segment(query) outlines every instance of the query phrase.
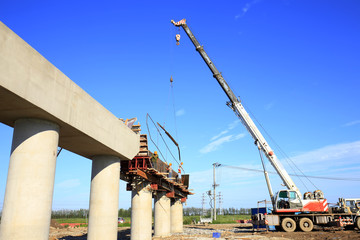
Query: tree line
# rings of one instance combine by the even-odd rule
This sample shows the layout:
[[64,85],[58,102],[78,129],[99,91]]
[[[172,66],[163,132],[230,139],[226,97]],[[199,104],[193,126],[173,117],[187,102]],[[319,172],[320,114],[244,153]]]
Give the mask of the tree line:
[[[218,215],[250,215],[251,213],[251,209],[247,208],[226,208],[220,209],[218,208],[216,212],[217,212]],[[204,213],[202,208],[187,207],[189,208],[183,208],[184,216],[191,216],[206,215],[210,215],[210,209],[204,209]]]
[[[89,216],[89,210],[87,209],[72,210],[66,209],[62,209],[60,210],[53,210],[51,215],[53,219],[64,218],[85,218]],[[118,216],[121,217],[131,217],[131,208],[127,209],[122,209],[121,207],[118,211]]]
[[[52,218],[56,219],[61,218],[87,218],[89,215],[89,210],[87,209],[71,210],[67,209],[64,209],[60,210],[53,210],[52,213]],[[249,215],[251,214],[251,210],[247,208],[226,208],[222,209],[217,209],[217,214],[228,215]],[[188,207],[183,209],[183,212],[184,216],[190,216],[209,215],[210,213],[209,209],[205,210],[204,214],[202,208]],[[121,217],[131,217],[131,208],[126,209],[120,208],[118,211],[118,216]]]

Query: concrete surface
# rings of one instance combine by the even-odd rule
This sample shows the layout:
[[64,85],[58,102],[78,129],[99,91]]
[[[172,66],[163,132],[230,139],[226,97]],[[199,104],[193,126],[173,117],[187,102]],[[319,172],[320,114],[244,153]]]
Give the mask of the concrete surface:
[[20,119],[15,122],[10,161],[0,228],[0,240],[18,240],[22,239],[33,240],[47,240],[49,237],[49,230],[51,215],[53,193],[59,132],[59,125],[47,121],[35,119]]
[[136,189],[132,191],[131,208],[131,240],[152,240],[152,194],[150,184],[146,182],[140,182],[136,187]]
[[171,233],[182,233],[183,231],[183,206],[181,200],[182,199],[175,199],[171,201],[171,205],[170,210],[171,208],[171,212],[170,217],[171,215],[170,227]]
[[117,239],[118,214],[119,194],[120,163],[119,157],[109,156],[95,156],[92,160],[92,169],[89,213],[88,236],[88,240],[104,239],[113,240]]
[[[139,136],[133,132],[127,127],[115,116],[106,109],[60,71],[29,45],[1,22],[0,24],[0,122],[12,127],[17,119],[26,118],[35,118],[47,120],[58,124],[61,128],[59,142],[59,146],[70,151],[88,158],[97,155],[107,155],[116,156],[122,159],[131,159],[139,152]],[[99,79],[99,84],[103,84],[104,79]],[[127,89],[119,89],[120,94]],[[120,100],[117,96],[113,96],[116,101]]]
[[170,234],[170,206],[171,200],[167,197],[166,196],[166,192],[158,191],[156,197],[155,196],[154,211],[154,236],[159,237],[165,236],[169,236]]

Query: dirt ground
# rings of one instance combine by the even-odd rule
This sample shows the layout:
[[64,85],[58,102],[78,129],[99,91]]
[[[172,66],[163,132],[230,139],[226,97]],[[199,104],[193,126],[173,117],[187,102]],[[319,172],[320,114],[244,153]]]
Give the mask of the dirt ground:
[[[250,227],[245,225],[241,226],[238,224],[219,224],[217,225],[200,226],[198,225],[188,225],[184,226],[184,232],[180,234],[174,234],[170,236],[161,238],[157,237],[153,237],[153,240],[188,240],[192,239],[205,240],[215,239],[224,240],[231,240],[240,239],[244,240],[251,239],[268,240],[266,239],[277,240],[284,240],[288,239],[303,240],[321,239],[324,240],[336,240],[340,239],[353,240],[360,239],[360,230],[323,229],[316,229],[311,232],[295,232],[291,233],[271,231],[273,232],[259,231],[255,231]],[[49,240],[87,240],[87,227],[69,228],[61,228],[53,224],[51,225]],[[123,227],[118,229],[118,239],[125,240],[130,240],[130,227]],[[221,238],[212,238],[214,232],[217,232],[221,234]]]

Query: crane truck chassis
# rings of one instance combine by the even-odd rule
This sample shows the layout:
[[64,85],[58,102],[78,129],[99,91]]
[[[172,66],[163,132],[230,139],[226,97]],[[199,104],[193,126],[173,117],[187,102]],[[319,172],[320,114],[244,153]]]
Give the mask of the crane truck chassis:
[[[240,100],[235,95],[221,74],[210,59],[203,47],[197,40],[189,28],[184,18],[177,22],[171,20],[172,24],[177,27],[182,27],[200,55],[229,99],[228,105],[234,112],[243,124],[255,141],[255,145],[258,147],[264,171],[265,178],[273,207],[272,213],[268,214],[263,214],[259,213],[252,216],[253,223],[259,225],[274,225],[278,229],[282,229],[287,232],[292,232],[296,230],[298,225],[300,230],[307,232],[312,231],[314,225],[332,226],[336,226],[340,227],[347,226],[351,227],[355,226],[360,229],[360,199],[346,199],[340,198],[337,206],[330,207],[321,190],[316,190],[313,192],[307,192],[302,196],[299,190],[279,160],[245,109]],[[262,155],[263,153],[279,175],[287,189],[274,194],[270,182],[263,160]],[[177,45],[179,45],[180,35],[176,34]]]
[[327,212],[312,213],[308,212],[290,213],[285,213],[273,212],[269,214],[257,213],[259,214],[252,215],[252,222],[254,225],[273,226],[278,230],[283,230],[287,232],[292,232],[297,229],[305,232],[309,232],[313,230],[314,225],[317,225],[321,227],[343,227],[348,229],[352,229],[356,226],[360,231],[360,199],[349,199],[339,198],[339,201],[336,206],[330,206]]

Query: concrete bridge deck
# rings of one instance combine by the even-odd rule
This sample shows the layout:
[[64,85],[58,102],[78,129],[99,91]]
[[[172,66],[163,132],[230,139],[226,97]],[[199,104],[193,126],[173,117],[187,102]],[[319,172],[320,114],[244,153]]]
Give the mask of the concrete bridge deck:
[[139,147],[139,136],[132,131],[121,121],[66,76],[23,40],[0,21],[0,122],[12,127],[17,119],[26,118],[37,118],[51,121],[60,126],[59,139],[59,146],[72,152],[88,158],[97,155],[109,155],[116,156],[122,159],[131,159],[137,154]]

